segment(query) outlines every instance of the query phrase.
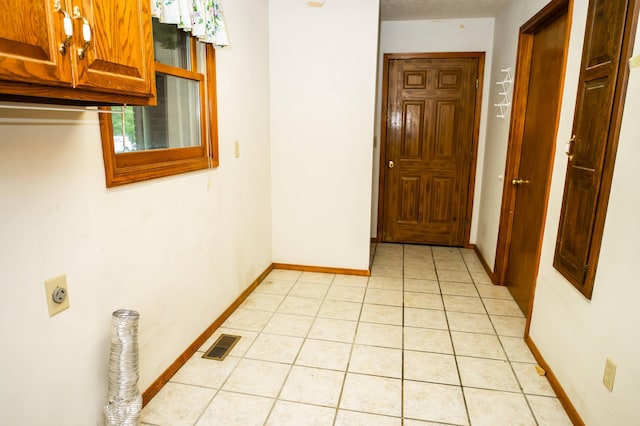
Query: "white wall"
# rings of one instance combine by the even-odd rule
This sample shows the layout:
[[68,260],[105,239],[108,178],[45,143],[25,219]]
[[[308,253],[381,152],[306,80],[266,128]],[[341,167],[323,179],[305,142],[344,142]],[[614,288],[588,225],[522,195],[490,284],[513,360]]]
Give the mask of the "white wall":
[[272,0],[270,4],[270,40],[273,246],[274,262],[368,270],[371,191],[372,152],[379,1],[373,0],[327,1],[322,8],[308,7],[304,1]]
[[[0,288],[4,296],[0,301],[0,363],[4,368],[0,391],[0,423],[5,425],[82,426],[103,424],[102,406],[106,401],[111,312],[122,307],[140,311],[140,390],[146,389],[206,327],[210,325],[271,262],[270,173],[268,95],[268,10],[262,0],[239,0],[224,4],[233,47],[217,51],[219,124],[221,166],[217,170],[197,172],[106,190],[97,116],[93,113],[67,114],[0,110]],[[52,318],[48,318],[43,281],[62,273],[67,275],[71,308]],[[233,158],[233,140],[241,141],[241,158]]]
[[493,116],[488,108],[489,102],[489,91],[492,85],[491,80],[491,67],[492,59],[494,18],[482,18],[476,19],[427,20],[407,21],[387,21],[381,23],[377,87],[375,136],[373,186],[371,237],[377,236],[379,175],[380,171],[380,147],[384,140],[380,142],[383,68],[383,58],[385,53],[459,52],[486,52],[485,61],[485,74],[481,108],[481,117],[479,137],[474,205],[470,241],[474,243],[478,221],[478,212],[480,204],[480,185],[484,160],[484,151],[487,117]]
[[[560,130],[539,274],[530,335],[552,368],[587,425],[623,426],[640,423],[638,404],[640,397],[640,344],[638,336],[640,289],[637,270],[640,234],[640,198],[637,186],[640,176],[636,160],[640,154],[638,139],[640,124],[637,119],[640,114],[640,68],[632,71],[629,84],[605,228],[592,299],[588,301],[552,267],[559,220],[567,159],[562,150],[563,143],[570,135],[575,103],[576,84],[571,84],[563,105],[563,121]],[[601,384],[607,356],[617,364],[616,380],[612,394]],[[584,33],[586,6],[576,4],[574,17],[576,38]],[[581,38],[569,75],[573,81],[577,77],[582,39]],[[640,42],[635,45],[636,55],[640,50]]]
[[[575,407],[587,425],[627,425],[640,423],[636,402],[640,399],[640,345],[637,338],[640,314],[637,308],[640,292],[635,265],[638,261],[637,242],[640,238],[640,227],[637,220],[640,204],[636,183],[640,177],[635,160],[640,153],[637,142],[640,126],[636,118],[640,113],[640,103],[637,96],[640,90],[640,70],[634,70],[631,76],[603,242],[592,300],[588,301],[552,267],[559,220],[567,161],[563,148],[571,133],[588,2],[575,0],[573,7],[572,24],[560,121],[539,273],[535,293],[530,336],[553,371]],[[504,172],[508,135],[509,119],[501,120],[490,118],[488,125],[480,217],[477,245],[491,266],[495,257],[502,188],[502,183],[496,177]],[[500,68],[515,65],[518,28],[548,2],[544,1],[521,2],[513,0],[496,20],[494,52],[494,76]],[[618,365],[613,393],[609,393],[601,383],[607,356]],[[636,51],[640,51],[640,44],[636,42]],[[492,93],[492,101],[498,94]]]

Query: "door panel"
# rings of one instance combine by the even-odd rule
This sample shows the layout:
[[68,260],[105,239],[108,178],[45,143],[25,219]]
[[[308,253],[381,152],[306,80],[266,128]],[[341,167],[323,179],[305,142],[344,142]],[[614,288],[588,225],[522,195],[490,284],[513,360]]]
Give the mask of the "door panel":
[[385,163],[393,162],[393,168],[386,167],[384,198],[383,241],[463,246],[473,145],[476,97],[476,81],[478,77],[479,61],[477,57],[452,58],[391,59],[388,66],[387,119],[385,154]]
[[514,298],[524,313],[528,313],[533,290],[537,276],[544,223],[546,214],[546,204],[555,146],[558,112],[561,95],[565,41],[567,33],[567,11],[535,32],[533,36],[529,75],[517,78],[528,78],[528,96],[526,102],[525,111],[514,110],[513,114],[524,114],[520,156],[516,168],[510,178],[525,181],[519,185],[517,181],[507,191],[515,191],[515,206],[512,213],[512,232],[505,278],[505,282]]

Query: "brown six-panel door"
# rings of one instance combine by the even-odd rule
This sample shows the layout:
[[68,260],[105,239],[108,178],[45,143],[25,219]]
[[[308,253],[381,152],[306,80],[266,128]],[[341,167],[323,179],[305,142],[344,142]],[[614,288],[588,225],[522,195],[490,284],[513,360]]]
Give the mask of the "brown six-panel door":
[[459,246],[464,244],[471,165],[474,155],[474,132],[476,105],[476,91],[479,68],[479,57],[450,57],[442,58],[391,59],[388,63],[386,122],[386,138],[383,161],[384,170],[383,241],[417,243]]

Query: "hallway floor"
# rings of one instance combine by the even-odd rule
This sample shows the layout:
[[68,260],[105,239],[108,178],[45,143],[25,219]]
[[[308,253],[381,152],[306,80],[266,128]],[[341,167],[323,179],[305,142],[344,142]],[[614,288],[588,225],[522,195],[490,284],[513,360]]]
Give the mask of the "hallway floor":
[[[396,244],[377,244],[371,277],[363,277],[282,270],[274,270],[142,411],[142,424],[162,426],[265,425],[283,426],[330,425],[350,426],[503,425],[572,425],[545,377],[537,375],[534,359],[523,339],[525,319],[506,288],[492,285],[473,250]],[[224,361],[203,360],[202,355],[221,333],[243,336]]]

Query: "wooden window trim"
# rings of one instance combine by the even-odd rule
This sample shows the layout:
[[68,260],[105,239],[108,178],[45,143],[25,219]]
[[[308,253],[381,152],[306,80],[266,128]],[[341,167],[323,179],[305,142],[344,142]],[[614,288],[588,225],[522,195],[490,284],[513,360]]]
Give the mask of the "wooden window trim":
[[[111,187],[215,167],[219,165],[217,130],[217,119],[215,50],[211,44],[205,44],[205,64],[203,68],[204,75],[198,72],[190,71],[156,62],[156,72],[180,77],[201,82],[200,89],[201,145],[192,147],[161,149],[136,152],[115,153],[114,144],[112,122],[110,114],[100,114],[100,128],[106,180],[106,186]],[[197,70],[196,42],[193,38],[191,42],[192,62],[192,70]]]

